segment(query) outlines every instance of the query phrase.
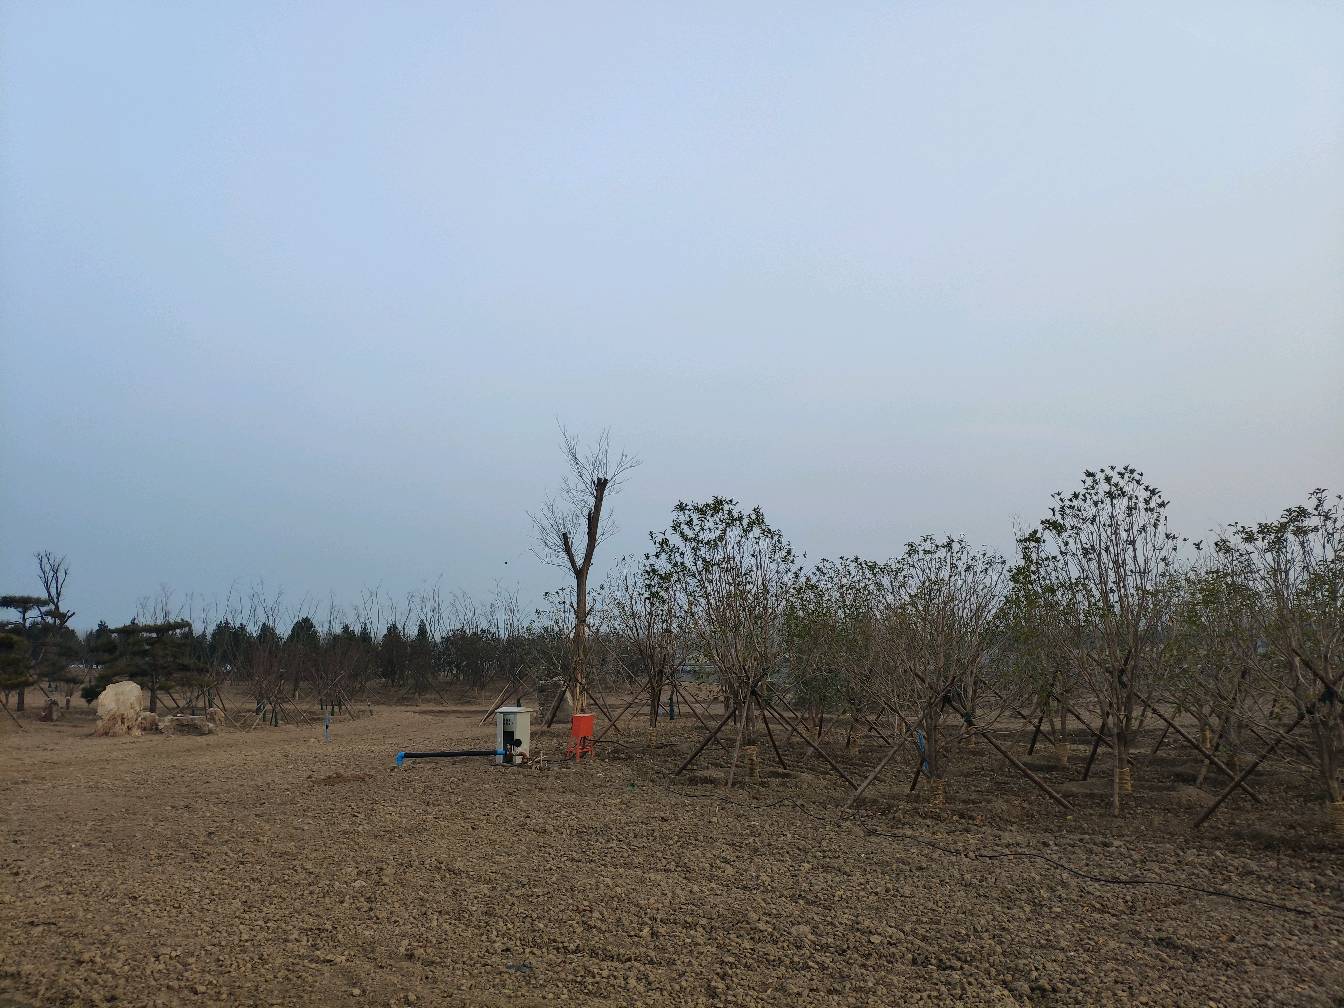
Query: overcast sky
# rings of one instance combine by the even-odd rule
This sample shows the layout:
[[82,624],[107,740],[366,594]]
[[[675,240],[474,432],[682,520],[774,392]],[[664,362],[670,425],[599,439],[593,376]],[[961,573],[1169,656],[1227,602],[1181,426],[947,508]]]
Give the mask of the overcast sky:
[[290,597],[349,600],[369,586],[397,596],[432,583],[481,595],[515,585],[529,601],[561,578],[531,557],[529,517],[562,475],[555,418],[586,435],[604,427],[645,461],[615,505],[622,531],[607,553],[638,549],[676,501],[725,494],[761,506],[801,551],[886,557],[926,530],[1008,549],[1013,516],[1034,522],[1086,466],[1131,462],[1167,491],[1178,531],[1272,516],[1317,485],[1344,486],[1344,5],[1330,2],[837,4],[58,3],[0,3],[0,592],[35,589],[35,549],[68,553],[76,622],[123,621],[162,586],[214,596],[259,580]]

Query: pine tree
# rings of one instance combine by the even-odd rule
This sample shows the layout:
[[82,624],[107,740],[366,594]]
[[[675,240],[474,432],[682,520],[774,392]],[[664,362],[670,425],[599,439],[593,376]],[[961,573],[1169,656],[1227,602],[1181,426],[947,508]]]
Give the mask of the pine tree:
[[407,643],[398,626],[394,622],[387,627],[379,647],[380,667],[382,676],[388,683],[401,684],[406,676],[408,661],[408,652]]
[[[0,609],[11,609],[19,613],[19,620],[0,626],[0,630],[7,630],[27,639],[30,622],[30,613],[40,615],[42,607],[50,605],[50,601],[45,596],[23,595],[0,595]],[[25,690],[36,682],[27,649],[25,655],[29,663],[25,676],[20,676],[16,668],[10,675],[10,681],[20,684],[5,690],[7,702],[9,689],[17,690],[16,711],[23,712],[25,705]],[[21,679],[31,680],[20,683]]]
[[15,690],[21,690],[34,684],[36,680],[32,673],[28,642],[23,636],[10,632],[0,632],[0,690],[3,694],[5,706],[8,707],[10,693]]
[[316,665],[321,647],[321,635],[311,618],[305,616],[294,623],[285,642],[285,661],[291,680],[291,696],[297,696],[299,686],[305,679],[311,682],[315,679]]
[[77,665],[83,654],[82,644],[77,634],[57,619],[43,619],[29,628],[35,674],[38,678],[65,688],[65,706],[68,711],[74,687],[83,681],[84,673]]
[[169,691],[177,682],[198,689],[206,671],[203,663],[194,652],[191,623],[184,619],[154,624],[142,624],[134,621],[122,627],[112,628],[113,642],[111,649],[100,654],[102,669],[94,684],[93,698],[113,681],[124,678],[132,680],[150,690],[149,711],[157,712],[159,691]]
[[423,691],[430,683],[433,676],[434,654],[434,642],[430,636],[425,621],[421,620],[418,625],[416,633],[407,647],[408,667],[412,686],[418,703]]

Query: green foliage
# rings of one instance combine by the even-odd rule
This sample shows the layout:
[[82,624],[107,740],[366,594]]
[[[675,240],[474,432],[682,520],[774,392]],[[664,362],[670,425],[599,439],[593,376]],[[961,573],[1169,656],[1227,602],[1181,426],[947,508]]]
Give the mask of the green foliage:
[[1237,525],[1215,542],[1215,553],[1247,602],[1253,597],[1259,604],[1247,610],[1257,616],[1256,629],[1290,674],[1292,690],[1302,704],[1323,690],[1328,691],[1344,669],[1344,499],[1319,488],[1310,494],[1308,504],[1287,509],[1278,520],[1252,526]]
[[787,661],[786,616],[802,577],[799,558],[781,532],[770,526],[759,506],[745,512],[733,499],[717,496],[706,502],[678,502],[670,528],[660,535],[654,535],[652,556],[662,567],[680,595],[691,647],[717,668],[730,694],[740,697],[756,679],[783,671]]
[[294,623],[286,640],[286,645],[292,648],[315,650],[321,645],[321,636],[311,617],[305,616]]
[[51,601],[45,596],[12,594],[0,596],[0,609],[12,609],[20,614],[20,626],[26,626],[28,622],[28,613],[34,612],[51,605]]
[[1166,516],[1169,501],[1134,468],[1109,466],[1097,471],[1085,470],[1081,490],[1053,493],[1054,506],[1038,528],[1020,539],[1022,565],[1015,583],[1021,589],[1030,589],[1035,600],[1059,615],[1069,632],[1058,641],[1079,653],[1088,672],[1099,672],[1113,693],[1128,693],[1134,677],[1157,675],[1166,629],[1179,587],[1178,555],[1182,539],[1168,530]]
[[206,673],[205,665],[197,654],[190,621],[176,620],[144,625],[135,621],[120,627],[112,628],[99,644],[96,656],[101,669],[94,682],[80,693],[90,703],[109,684],[120,679],[129,679],[150,690],[150,708],[155,709],[159,690],[170,690],[177,684],[192,686],[200,682]]
[[409,648],[406,640],[399,627],[394,623],[390,623],[384,633],[379,645],[379,658],[382,678],[391,683],[402,684],[406,679],[409,662]]
[[11,691],[31,686],[37,681],[33,675],[29,655],[30,648],[27,640],[18,634],[7,632],[0,632],[0,689],[7,694]]

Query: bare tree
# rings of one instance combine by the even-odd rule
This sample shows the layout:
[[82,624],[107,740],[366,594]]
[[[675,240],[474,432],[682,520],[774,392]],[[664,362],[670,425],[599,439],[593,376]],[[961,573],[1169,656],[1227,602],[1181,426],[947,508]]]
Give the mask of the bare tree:
[[[569,570],[574,579],[574,620],[568,688],[572,711],[579,713],[585,710],[590,597],[589,579],[597,547],[615,531],[610,521],[603,525],[603,511],[609,497],[617,492],[625,476],[639,464],[639,460],[623,451],[613,455],[608,431],[604,430],[591,447],[586,448],[562,426],[560,430],[563,450],[568,470],[557,495],[547,502],[539,514],[530,515],[538,533],[537,555],[546,562]],[[546,718],[548,724],[554,719],[561,697],[557,698]]]
[[69,566],[65,556],[58,557],[51,551],[45,550],[35,554],[38,564],[40,577],[51,611],[46,614],[48,618],[55,619],[64,627],[75,614],[64,612],[62,604],[65,584],[69,574]]

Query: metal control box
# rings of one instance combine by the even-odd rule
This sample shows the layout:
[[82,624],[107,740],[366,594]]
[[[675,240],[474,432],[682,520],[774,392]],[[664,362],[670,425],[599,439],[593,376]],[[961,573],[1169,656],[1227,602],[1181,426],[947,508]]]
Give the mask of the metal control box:
[[528,754],[530,743],[530,728],[531,708],[514,706],[496,708],[497,733],[496,742],[496,763],[501,764],[521,764]]

